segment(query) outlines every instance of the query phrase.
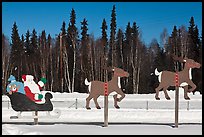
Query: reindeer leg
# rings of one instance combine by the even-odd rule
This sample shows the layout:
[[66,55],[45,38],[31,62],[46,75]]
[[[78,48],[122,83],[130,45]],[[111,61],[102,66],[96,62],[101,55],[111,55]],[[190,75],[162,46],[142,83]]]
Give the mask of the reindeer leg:
[[154,90],[156,91],[155,98],[156,100],[160,100],[159,96],[159,92],[161,88],[162,90],[161,84]]
[[167,92],[167,88],[169,87],[164,87],[163,89],[165,96],[166,99],[169,100],[170,100],[170,98]]
[[118,109],[120,108],[117,103],[118,99],[117,98],[117,94],[115,94],[114,96],[113,94],[114,102],[114,107]]
[[90,101],[93,97],[92,98],[91,93],[86,99],[86,109],[91,109],[89,106]]
[[99,96],[99,95],[95,97],[93,97],[93,98],[95,105],[97,109],[101,109],[101,108],[98,103],[97,100],[97,99]]
[[125,95],[119,87],[116,91],[117,93],[121,95],[121,97],[116,99],[118,100],[116,101],[120,102],[125,96]]
[[184,89],[184,97],[186,100],[190,100],[190,99],[187,93],[188,93],[188,85],[183,87]]
[[196,85],[190,80],[187,82],[192,88],[188,90],[189,93],[195,90],[196,89]]

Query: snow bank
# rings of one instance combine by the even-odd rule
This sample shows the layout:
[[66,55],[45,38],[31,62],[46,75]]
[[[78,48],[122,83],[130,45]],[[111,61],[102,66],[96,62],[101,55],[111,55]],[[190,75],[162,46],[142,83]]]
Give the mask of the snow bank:
[[[166,100],[163,92],[160,92],[160,100],[156,100],[155,97],[155,93],[153,94],[126,94],[125,98],[120,102],[118,103],[121,108],[132,109],[174,109],[175,107],[175,91],[171,90],[167,92],[171,98],[171,100]],[[53,98],[52,100],[54,107],[59,108],[57,107],[76,108],[85,108],[86,100],[89,94],[85,93],[79,93],[75,92],[73,93],[51,93],[53,94]],[[186,110],[197,109],[202,109],[202,94],[198,94],[198,92],[197,91],[194,95],[191,93],[188,94],[191,99],[189,100],[185,100],[183,90],[182,92],[182,88],[179,92],[179,108],[182,109]],[[2,106],[5,107],[10,108],[9,98],[6,96],[2,96]],[[109,101],[109,108],[114,108],[113,97],[109,95],[108,99]],[[104,96],[101,96],[98,98],[98,102],[101,107],[103,107],[104,101]],[[90,102],[90,107],[95,109],[95,105],[92,98]],[[44,94],[50,91],[43,91]]]

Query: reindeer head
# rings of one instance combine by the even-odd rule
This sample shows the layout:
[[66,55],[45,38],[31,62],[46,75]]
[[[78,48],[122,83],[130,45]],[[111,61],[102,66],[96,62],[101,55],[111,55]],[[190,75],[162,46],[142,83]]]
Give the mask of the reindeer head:
[[184,60],[185,64],[186,62],[186,67],[189,68],[200,68],[201,66],[201,64],[197,62],[196,63],[193,59],[189,59],[185,57]]
[[113,67],[101,67],[104,69],[108,71],[109,72],[114,72],[114,76],[119,77],[129,77],[129,73],[125,71],[122,69],[115,67],[111,68]]
[[188,59],[187,57],[181,58],[183,57],[179,57],[175,55],[172,56],[175,61],[178,61],[182,63],[185,63],[185,67],[190,68],[200,68],[201,66],[201,64],[197,62],[192,59]]
[[128,77],[129,75],[130,74],[122,69],[114,67],[113,69],[114,73],[114,76],[121,77]]

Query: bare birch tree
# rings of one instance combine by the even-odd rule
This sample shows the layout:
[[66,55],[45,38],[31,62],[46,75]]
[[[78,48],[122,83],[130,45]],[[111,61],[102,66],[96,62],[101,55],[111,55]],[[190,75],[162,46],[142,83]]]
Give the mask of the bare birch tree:
[[7,40],[4,34],[2,34],[2,92],[3,94],[6,93],[6,86],[9,73],[9,60],[10,52],[8,38]]

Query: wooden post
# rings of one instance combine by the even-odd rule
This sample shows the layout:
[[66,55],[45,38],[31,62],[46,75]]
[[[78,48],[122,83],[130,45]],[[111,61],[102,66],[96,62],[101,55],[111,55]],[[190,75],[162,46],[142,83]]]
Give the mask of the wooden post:
[[149,104],[147,99],[146,104],[146,110],[148,110]]
[[34,118],[34,125],[37,125],[38,123],[38,111],[35,111]]
[[188,100],[187,103],[187,110],[189,110],[189,105],[190,105]]
[[179,102],[179,81],[178,72],[176,72],[175,79],[175,86],[176,90],[175,97],[175,127],[178,128],[178,116]]
[[104,89],[104,127],[108,127],[108,84],[109,83],[105,82]]
[[75,109],[79,108],[78,107],[77,105],[78,101],[76,97],[75,105]]

